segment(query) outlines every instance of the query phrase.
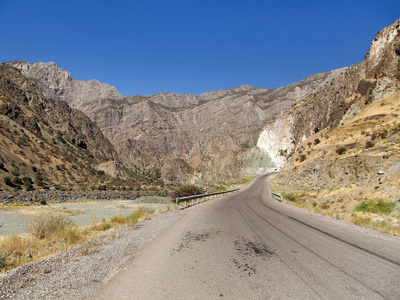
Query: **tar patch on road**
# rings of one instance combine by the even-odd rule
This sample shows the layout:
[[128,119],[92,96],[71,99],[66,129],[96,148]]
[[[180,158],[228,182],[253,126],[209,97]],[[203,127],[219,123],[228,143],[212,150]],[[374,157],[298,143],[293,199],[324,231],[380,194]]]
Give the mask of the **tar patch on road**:
[[[236,252],[236,254],[231,260],[237,269],[245,273],[249,276],[257,274],[257,266],[263,261],[267,260],[275,254],[265,243],[261,242],[254,241],[250,241],[244,238],[240,238],[235,241],[234,245]],[[258,260],[262,260],[258,262]]]
[[195,233],[191,231],[188,231],[183,237],[181,242],[178,247],[178,249],[174,249],[174,251],[182,253],[185,249],[193,249],[193,244],[199,242],[204,242],[212,238],[212,234],[209,232],[199,233]]

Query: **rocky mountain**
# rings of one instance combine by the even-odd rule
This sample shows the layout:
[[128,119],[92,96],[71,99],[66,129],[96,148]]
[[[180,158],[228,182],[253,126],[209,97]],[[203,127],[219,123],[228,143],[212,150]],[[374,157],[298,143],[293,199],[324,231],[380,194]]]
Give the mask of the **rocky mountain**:
[[85,81],[73,79],[69,72],[52,63],[31,63],[19,61],[9,63],[35,82],[40,91],[48,98],[66,102],[70,106],[83,112],[98,126],[117,152],[118,160],[128,172],[144,172],[167,183],[183,182],[218,183],[228,182],[247,175],[255,175],[268,169],[282,168],[289,160],[291,164],[306,140],[323,130],[333,130],[362,111],[368,105],[376,100],[390,95],[398,90],[399,46],[398,39],[398,21],[393,25],[383,30],[376,36],[364,61],[353,66],[311,76],[299,82],[277,89],[264,89],[244,85],[230,90],[220,90],[197,95],[162,93],[151,96],[138,96],[122,97],[114,87],[93,80]]
[[291,153],[294,153],[307,138],[324,128],[334,128],[358,113],[369,103],[390,95],[399,90],[399,59],[400,55],[399,28],[399,20],[393,24],[379,32],[374,39],[364,61],[348,68],[343,72],[314,94],[297,103],[288,109],[282,112],[271,122],[264,127],[257,144],[262,149],[269,153],[278,167],[283,167]]
[[24,75],[34,80],[43,94],[50,98],[65,101],[72,107],[81,110],[99,127],[117,150],[119,159],[130,170],[142,169],[168,183],[179,181],[202,182],[228,182],[243,176],[257,174],[274,165],[265,151],[258,149],[256,144],[264,125],[283,110],[315,93],[346,70],[345,68],[311,76],[299,82],[273,90],[243,86],[228,90],[220,90],[197,95],[162,93],[151,96],[138,96],[122,97],[113,87],[93,81],[86,82],[73,79],[68,72],[52,63],[43,63],[33,64],[25,62],[10,62],[11,65],[21,70]]
[[108,163],[116,164],[116,153],[112,145],[104,136],[101,131],[84,113],[68,106],[66,102],[46,99],[38,89],[35,84],[24,76],[17,69],[5,64],[0,64],[0,71],[0,189],[7,190],[32,189],[56,186],[63,188],[87,188],[94,185],[110,184],[114,179],[99,171]]
[[[272,183],[276,190],[283,193],[290,193],[290,199],[301,206],[320,211],[361,224],[389,231],[399,227],[398,221],[399,215],[400,146],[400,19],[379,32],[374,39],[364,61],[349,68],[316,93],[279,114],[273,121],[265,127],[258,142],[259,147],[272,154],[276,162],[282,169]],[[376,205],[370,209],[373,214],[366,216],[355,213],[356,206],[362,205]],[[386,206],[394,211],[378,214],[379,206]],[[345,216],[345,212],[352,212],[351,216]],[[280,133],[278,128],[285,128]]]

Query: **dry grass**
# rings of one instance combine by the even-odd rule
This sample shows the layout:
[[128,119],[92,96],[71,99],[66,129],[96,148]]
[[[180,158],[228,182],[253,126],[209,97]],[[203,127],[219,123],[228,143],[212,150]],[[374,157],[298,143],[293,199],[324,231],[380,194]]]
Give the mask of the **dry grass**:
[[360,215],[352,214],[350,221],[351,222],[358,225],[369,228],[377,230],[381,232],[398,236],[400,236],[400,228],[391,226],[389,223],[384,220],[382,221],[375,221],[370,217],[367,215]]
[[[376,101],[370,104],[354,117],[344,122],[343,126],[340,126],[332,130],[326,128],[308,138],[299,149],[303,150],[307,149],[309,153],[306,156],[300,157],[305,154],[299,151],[294,156],[294,167],[307,164],[314,160],[319,159],[329,160],[342,159],[362,153],[368,155],[377,156],[386,155],[379,150],[383,145],[389,153],[395,153],[400,151],[400,142],[393,140],[390,141],[386,139],[389,135],[398,133],[400,129],[398,122],[398,116],[400,113],[400,93],[395,93],[387,97]],[[319,139],[319,143],[314,142]],[[339,150],[338,154],[335,150]]]
[[398,224],[400,217],[398,211],[400,199],[395,202],[381,199],[383,195],[378,192],[374,194],[366,192],[362,192],[366,187],[346,188],[342,188],[335,190],[322,190],[318,192],[308,192],[303,189],[288,188],[287,186],[276,181],[272,181],[271,185],[274,191],[284,196],[284,202],[291,205],[319,214],[348,222],[390,234],[400,236],[400,228]]
[[[126,225],[134,226],[136,223],[149,218],[155,211],[151,208],[142,207],[126,217],[122,216],[113,217],[108,221],[104,219],[100,220],[94,219],[90,225],[85,227],[75,225],[68,217],[60,215],[55,216],[47,215],[41,215],[32,220],[27,226],[29,234],[23,235],[15,235],[4,237],[0,240],[0,273],[29,262],[47,257],[80,244],[80,255],[88,255],[97,251],[98,246],[111,240],[118,237],[115,230],[104,236],[104,232],[111,228],[117,228]],[[100,235],[104,237],[99,241]]]
[[[326,128],[313,135],[301,145],[299,151],[295,154],[293,166],[284,170],[280,180],[271,179],[271,187],[276,191],[284,195],[287,203],[303,208],[310,211],[395,235],[400,235],[399,225],[397,215],[400,208],[398,189],[400,177],[397,171],[386,174],[386,170],[390,166],[385,159],[391,160],[395,165],[400,149],[400,127],[398,119],[400,112],[400,93],[395,93],[390,96],[377,100],[365,107],[362,111],[339,126],[332,129]],[[311,172],[314,164],[320,164],[320,160],[324,162],[320,170],[320,176],[312,175],[305,180],[304,171]],[[383,163],[358,164],[359,161],[368,161],[369,157],[376,160],[381,159]],[[370,172],[376,172],[381,169],[385,169],[385,175],[380,178],[378,187],[378,176]],[[332,177],[328,171],[335,174],[335,170],[342,172],[340,176]],[[307,156],[305,160],[300,161],[300,155],[307,150]],[[342,147],[346,148],[345,152],[336,153],[336,149]],[[287,182],[296,182],[296,186],[288,186]]]
[[89,255],[96,252],[100,244],[97,238],[93,238],[88,240],[83,243],[82,244],[80,248],[80,255],[83,256]]
[[86,214],[86,211],[78,209],[68,209],[64,207],[62,209],[56,210],[56,212],[64,215],[73,216],[82,215]]
[[68,218],[60,215],[56,216],[40,215],[31,220],[27,225],[27,231],[37,238],[42,239],[49,236],[55,232],[64,230],[67,227],[72,225],[72,221]]
[[124,224],[128,224],[129,222],[128,218],[124,216],[120,215],[114,217],[113,216],[110,220],[111,223]]

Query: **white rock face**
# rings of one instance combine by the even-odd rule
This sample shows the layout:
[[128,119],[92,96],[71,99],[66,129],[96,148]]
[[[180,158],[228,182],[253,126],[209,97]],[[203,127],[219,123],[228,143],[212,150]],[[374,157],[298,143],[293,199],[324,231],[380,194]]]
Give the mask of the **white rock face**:
[[281,169],[285,164],[287,160],[287,156],[294,150],[293,137],[292,132],[294,119],[290,116],[287,116],[287,118],[276,118],[274,122],[265,127],[259,136],[257,143],[257,147],[265,151],[270,157],[272,161],[276,168]]
[[370,68],[374,67],[383,59],[386,54],[387,49],[390,48],[388,45],[393,43],[394,39],[398,36],[399,32],[398,27],[393,25],[400,25],[400,19],[391,26],[389,26],[380,31],[371,44],[369,52],[367,56],[367,59],[370,64]]
[[379,79],[378,78],[376,86],[372,92],[373,100],[381,99],[386,97],[389,96],[397,91],[397,83],[396,81],[392,79],[387,77],[384,77]]

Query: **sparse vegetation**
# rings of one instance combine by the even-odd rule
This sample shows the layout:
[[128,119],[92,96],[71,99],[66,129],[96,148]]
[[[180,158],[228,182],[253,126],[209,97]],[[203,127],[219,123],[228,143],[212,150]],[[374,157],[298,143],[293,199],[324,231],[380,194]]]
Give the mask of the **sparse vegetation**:
[[80,255],[83,256],[89,255],[96,252],[98,248],[99,244],[99,242],[97,238],[93,238],[89,240],[88,240],[81,245],[80,248]]
[[129,222],[128,217],[120,215],[116,216],[115,216],[110,219],[111,224],[112,223],[123,224],[128,224]]
[[33,219],[27,225],[27,231],[31,235],[26,237],[15,235],[6,237],[0,241],[0,272],[14,268],[22,264],[35,260],[80,244],[80,255],[89,255],[94,252],[96,252],[99,245],[117,237],[115,231],[105,234],[104,232],[111,228],[117,228],[124,225],[128,225],[133,226],[138,222],[149,218],[154,212],[154,208],[143,206],[128,216],[121,216],[113,217],[108,221],[104,219],[100,220],[94,219],[89,226],[84,227],[75,225],[70,218],[60,215],[41,215]]
[[111,223],[122,224],[127,224],[134,225],[141,220],[148,219],[150,215],[154,213],[155,209],[146,207],[145,208],[144,206],[135,211],[130,215],[128,216],[123,216],[121,215],[113,217],[110,220]]
[[72,226],[73,222],[69,218],[60,215],[56,216],[52,216],[40,215],[29,222],[27,226],[27,231],[37,238],[42,239],[48,237],[56,231],[60,231],[64,229],[68,226]]
[[283,198],[286,199],[291,202],[295,202],[299,200],[300,196],[298,193],[282,193]]
[[29,177],[26,176],[22,178],[22,180],[24,187],[27,191],[33,190],[34,189],[33,186],[33,180]]
[[15,186],[12,181],[10,177],[5,177],[3,180],[6,185],[11,187],[15,187]]
[[90,230],[97,231],[103,231],[108,230],[112,226],[111,222],[107,221],[104,219],[103,218],[100,222],[98,219],[93,219],[90,226],[89,227]]
[[194,195],[202,194],[206,191],[203,188],[195,185],[190,184],[187,184],[175,189],[172,196],[175,198],[180,197],[182,197]]
[[375,143],[372,141],[370,140],[366,142],[365,147],[366,149],[374,147]]
[[344,154],[347,150],[346,147],[342,146],[340,148],[339,146],[336,150],[336,153],[340,155]]
[[393,202],[385,201],[381,199],[371,199],[369,200],[364,202],[356,207],[356,211],[366,212],[377,213],[381,213],[387,215],[391,213],[394,209],[397,203]]
[[379,137],[382,139],[386,138],[388,135],[388,130],[386,129],[382,130],[379,132]]
[[0,250],[0,271],[7,268],[8,266],[12,265],[12,261],[11,263],[10,258],[11,254],[10,253],[5,251],[1,249]]

